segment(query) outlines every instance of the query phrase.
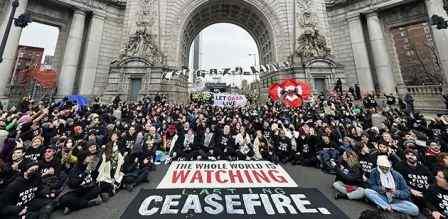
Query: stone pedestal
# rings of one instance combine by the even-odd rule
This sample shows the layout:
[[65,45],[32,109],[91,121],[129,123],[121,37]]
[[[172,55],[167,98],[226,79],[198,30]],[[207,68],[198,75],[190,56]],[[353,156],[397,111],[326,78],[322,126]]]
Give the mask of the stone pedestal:
[[131,79],[142,79],[142,85],[137,98],[139,100],[145,96],[153,98],[157,95],[164,95],[168,97],[168,101],[172,103],[187,103],[189,99],[188,96],[188,78],[184,76],[173,76],[171,80],[162,80],[163,72],[172,71],[174,70],[163,66],[152,65],[144,59],[136,57],[130,57],[116,63],[112,63],[110,71],[106,90],[102,99],[106,102],[110,102],[115,96],[120,95],[122,100],[130,100],[131,84]]
[[[442,74],[445,79],[445,83],[448,83],[448,29],[440,30],[435,27],[437,26],[431,26],[433,35],[433,39],[436,47],[438,51],[439,58],[441,65]],[[443,0],[425,0],[427,11],[429,17],[436,15],[440,16],[448,20],[447,12],[443,8]]]
[[377,77],[380,89],[381,92],[386,94],[395,93],[395,85],[394,80],[391,63],[387,48],[386,41],[384,37],[383,28],[380,20],[376,12],[372,12],[367,15],[367,23],[370,43]]
[[355,14],[357,15],[352,16],[347,19],[348,21],[350,36],[355,64],[356,71],[358,80],[362,93],[369,93],[375,90],[373,81],[372,74],[367,51],[367,48],[364,35],[363,28],[359,14]]
[[[11,29],[8,40],[6,44],[5,50],[3,56],[3,60],[0,64],[0,99],[6,99],[8,95],[8,83],[9,83],[16,63],[17,51],[19,44],[22,28],[17,27],[12,23]],[[15,17],[17,17],[25,12],[28,4],[28,0],[21,0],[19,5],[15,13]],[[3,23],[0,30],[3,38],[7,24],[10,12],[12,7],[11,6],[5,7],[8,9],[5,13],[5,18],[3,19]]]
[[72,94],[74,86],[76,74],[78,69],[81,48],[82,46],[84,30],[85,22],[85,13],[78,10],[74,12],[68,38],[66,44],[61,70],[58,81],[57,97],[61,97]]
[[94,89],[95,77],[97,69],[98,61],[100,53],[100,49],[103,33],[104,21],[104,16],[96,14],[95,13],[92,17],[89,28],[89,30],[86,41],[86,45],[82,63],[83,65],[81,72],[79,94],[86,96],[92,96],[94,93]]

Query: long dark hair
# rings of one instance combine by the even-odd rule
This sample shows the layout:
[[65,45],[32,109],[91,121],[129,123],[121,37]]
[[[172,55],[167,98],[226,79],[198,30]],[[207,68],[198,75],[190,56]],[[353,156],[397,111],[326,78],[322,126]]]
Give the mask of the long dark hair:
[[113,142],[111,141],[107,143],[105,148],[104,152],[106,159],[106,161],[110,161],[112,159],[113,149]]

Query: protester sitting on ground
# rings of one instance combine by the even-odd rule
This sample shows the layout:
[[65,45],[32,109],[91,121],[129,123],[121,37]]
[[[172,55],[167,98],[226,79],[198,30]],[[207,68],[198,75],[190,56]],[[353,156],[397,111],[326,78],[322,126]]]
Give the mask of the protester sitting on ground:
[[111,196],[115,195],[119,188],[120,188],[121,184],[124,174],[122,171],[122,166],[124,162],[123,156],[120,152],[117,143],[113,141],[119,137],[113,137],[117,135],[113,133],[112,137],[112,141],[107,144],[103,152],[99,168],[98,169],[98,175],[96,179],[98,183],[101,194],[102,201],[107,201]]
[[378,207],[386,211],[392,212],[394,211],[413,216],[419,215],[419,210],[417,206],[410,201],[410,191],[403,177],[399,173],[392,169],[391,170],[392,165],[387,156],[383,155],[379,155],[377,161],[377,168],[371,172],[369,180],[369,188],[365,189],[365,194],[369,201],[373,202]]
[[336,167],[336,177],[333,186],[338,192],[335,197],[336,200],[341,198],[346,199],[351,199],[353,200],[358,199],[362,199],[364,196],[364,188],[362,188],[362,172],[360,164],[358,158],[357,154],[351,150],[346,150],[342,155],[342,159],[338,163]]
[[424,199],[427,205],[426,206],[429,210],[429,214],[435,219],[448,218],[448,169],[439,169],[435,176],[435,184],[429,189],[424,193]]
[[[413,163],[412,153],[406,154],[407,149],[418,150],[417,162],[434,172],[441,168],[448,167],[446,160],[448,132],[448,122],[443,122],[443,115],[438,123],[427,124],[420,115],[400,109],[382,110],[372,95],[364,99],[366,106],[362,107],[349,94],[343,93],[331,96],[321,97],[310,103],[305,102],[300,109],[285,108],[280,102],[268,102],[264,104],[241,107],[216,107],[206,103],[172,104],[161,98],[151,100],[147,98],[136,102],[124,102],[117,97],[113,106],[97,101],[86,107],[79,107],[67,99],[59,103],[24,99],[17,111],[14,107],[0,111],[0,126],[2,137],[7,136],[0,150],[0,159],[4,161],[5,167],[0,163],[0,189],[6,189],[21,175],[25,164],[30,160],[37,161],[41,171],[39,188],[50,201],[68,208],[68,212],[98,204],[121,189],[132,191],[135,186],[146,181],[160,161],[155,158],[167,156],[165,163],[181,160],[266,160],[277,163],[289,163],[322,169],[327,172],[335,174],[340,167],[337,163],[342,155],[356,151],[362,172],[359,187],[363,188],[372,174],[378,178],[379,171],[376,165],[377,156],[386,155],[394,166],[402,164],[412,169],[407,162]],[[90,191],[83,193],[69,193],[86,189],[80,185],[67,186],[67,179],[76,177],[78,172],[84,180],[90,174],[94,183],[103,192],[103,198],[97,196],[94,187],[88,186]],[[43,205],[39,210],[52,212],[52,205]],[[33,209],[22,213],[28,215],[38,210]],[[59,186],[52,180],[57,177],[61,182]],[[345,160],[344,169],[352,169]],[[392,205],[402,200],[395,197]],[[413,188],[408,180],[411,189],[422,192],[417,188]],[[0,205],[0,212],[4,212],[4,207]],[[82,204],[77,206],[74,202]]]
[[410,189],[411,197],[412,202],[416,204],[419,208],[421,210],[425,209],[425,200],[423,199],[423,195],[429,187],[433,182],[433,177],[430,171],[424,166],[420,163],[417,150],[409,149],[404,152],[406,159],[397,165],[396,170],[398,172],[403,176],[406,182]]

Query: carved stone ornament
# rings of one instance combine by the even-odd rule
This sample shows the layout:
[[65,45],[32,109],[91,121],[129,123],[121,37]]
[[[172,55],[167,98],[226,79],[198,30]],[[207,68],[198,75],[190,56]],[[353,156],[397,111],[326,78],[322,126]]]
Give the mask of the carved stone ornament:
[[112,5],[120,6],[122,7],[126,5],[127,0],[74,0],[76,1],[84,4],[92,8],[101,8],[99,2],[101,2]]
[[305,32],[297,39],[298,47],[296,50],[296,55],[303,58],[324,58],[330,56],[331,50],[327,45],[325,37],[319,33],[320,32],[316,29],[314,30],[305,30]]
[[448,13],[448,0],[443,0],[443,6],[444,10]]
[[311,12],[311,8],[312,0],[298,0],[297,2],[297,6],[300,10],[303,13],[307,12]]
[[321,35],[317,27],[318,23],[315,17],[311,11],[311,0],[305,0],[303,1],[298,1],[302,3],[298,5],[301,10],[301,14],[298,18],[298,23],[304,30],[302,34],[298,37],[297,42],[298,48],[297,46],[295,54],[303,59],[314,58],[324,58],[330,56],[331,50],[327,45],[325,36]]
[[328,7],[333,7],[337,5],[342,5],[342,6],[361,1],[363,0],[325,0],[325,5]]
[[126,59],[133,57],[138,57],[142,58],[146,60],[152,64],[158,64],[162,63],[162,59],[163,55],[155,43],[156,36],[150,33],[150,30],[154,23],[154,13],[152,13],[154,4],[154,0],[141,0],[141,9],[137,14],[137,19],[136,23],[137,29],[134,33],[129,36],[128,41],[126,45],[120,52],[120,56],[112,62],[120,62]]

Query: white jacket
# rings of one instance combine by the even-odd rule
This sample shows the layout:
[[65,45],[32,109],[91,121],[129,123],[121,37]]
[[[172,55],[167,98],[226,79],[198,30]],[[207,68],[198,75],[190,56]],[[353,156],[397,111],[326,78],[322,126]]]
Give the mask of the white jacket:
[[118,186],[121,182],[125,173],[121,172],[121,168],[124,162],[123,156],[119,153],[118,152],[118,156],[117,167],[115,171],[114,176],[111,176],[111,161],[106,161],[106,157],[104,153],[103,153],[102,157],[102,161],[99,167],[98,171],[97,182],[106,182],[111,184],[115,186]]

